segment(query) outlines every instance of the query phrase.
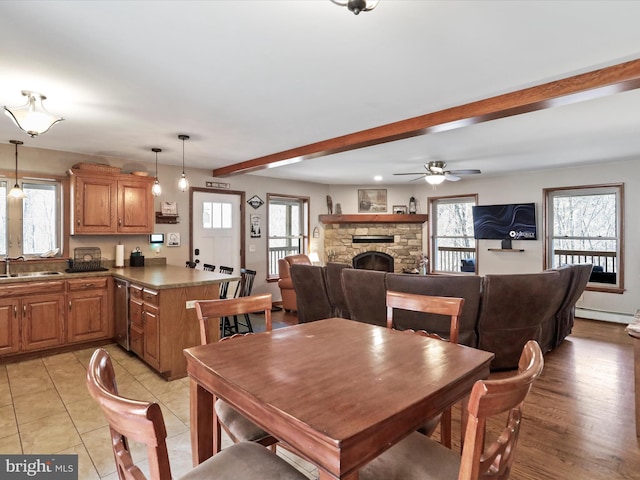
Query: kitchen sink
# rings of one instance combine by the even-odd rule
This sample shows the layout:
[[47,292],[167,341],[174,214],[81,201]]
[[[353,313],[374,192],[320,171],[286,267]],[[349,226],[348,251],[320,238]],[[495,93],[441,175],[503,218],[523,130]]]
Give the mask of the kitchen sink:
[[[54,271],[38,271],[36,272],[27,272],[13,273],[9,276],[12,277],[35,277],[44,276],[59,275],[63,273],[64,272]],[[4,278],[6,278],[6,275],[4,275]]]

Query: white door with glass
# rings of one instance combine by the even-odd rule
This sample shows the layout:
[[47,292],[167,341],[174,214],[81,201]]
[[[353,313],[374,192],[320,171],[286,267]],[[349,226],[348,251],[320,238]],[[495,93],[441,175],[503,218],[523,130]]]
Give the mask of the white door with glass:
[[192,224],[193,228],[192,258],[199,261],[197,268],[202,268],[204,263],[215,265],[215,272],[219,271],[219,267],[223,265],[234,269],[234,274],[239,274],[241,266],[241,230],[240,195],[215,193],[210,192],[194,191],[193,196]]

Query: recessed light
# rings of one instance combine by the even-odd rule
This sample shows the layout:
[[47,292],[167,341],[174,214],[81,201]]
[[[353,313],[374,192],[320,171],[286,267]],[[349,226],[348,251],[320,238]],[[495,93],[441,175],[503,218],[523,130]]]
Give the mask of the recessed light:
[[380,175],[376,175],[374,178],[375,181],[382,181],[383,177]]

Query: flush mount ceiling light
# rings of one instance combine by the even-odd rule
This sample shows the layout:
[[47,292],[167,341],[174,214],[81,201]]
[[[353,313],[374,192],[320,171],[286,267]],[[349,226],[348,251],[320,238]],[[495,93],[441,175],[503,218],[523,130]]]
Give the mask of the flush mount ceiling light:
[[22,95],[28,97],[27,103],[23,106],[10,108],[4,107],[6,115],[10,117],[18,127],[32,137],[45,133],[55,124],[64,120],[64,118],[55,116],[47,111],[43,106],[43,102],[47,97],[39,93],[25,90],[22,90]]
[[162,149],[158,148],[152,148],[151,151],[155,153],[155,181],[152,187],[152,195],[156,197],[160,196],[161,192],[161,187],[159,183],[158,174],[158,153],[162,151]]
[[378,4],[379,0],[329,0],[334,4],[345,7],[356,15],[363,11],[370,11],[374,9]]
[[26,197],[26,195],[23,191],[18,184],[18,145],[22,145],[24,142],[17,140],[10,140],[10,144],[11,143],[15,145],[15,182],[14,186],[10,191],[8,195],[9,198],[18,199],[22,199]]
[[432,185],[437,185],[442,184],[445,180],[445,175],[443,174],[434,174],[430,175],[427,175],[425,178],[426,182]]
[[183,143],[183,153],[182,158],[183,156],[182,167],[182,173],[178,183],[178,186],[181,191],[188,191],[189,185],[185,172],[185,167],[184,142],[190,138],[188,135],[181,134],[177,136]]

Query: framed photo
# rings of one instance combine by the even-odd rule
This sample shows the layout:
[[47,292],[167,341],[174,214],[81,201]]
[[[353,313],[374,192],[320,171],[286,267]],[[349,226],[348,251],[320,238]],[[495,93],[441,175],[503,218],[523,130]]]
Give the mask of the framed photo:
[[261,215],[257,214],[250,214],[250,238],[261,238]]
[[393,214],[407,214],[407,206],[405,205],[394,205],[393,208]]
[[374,213],[379,212],[387,212],[387,189],[358,189],[358,212],[370,212]]
[[161,211],[162,215],[170,216],[177,215],[177,206],[176,202],[162,202],[161,205]]

